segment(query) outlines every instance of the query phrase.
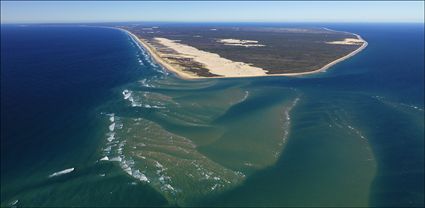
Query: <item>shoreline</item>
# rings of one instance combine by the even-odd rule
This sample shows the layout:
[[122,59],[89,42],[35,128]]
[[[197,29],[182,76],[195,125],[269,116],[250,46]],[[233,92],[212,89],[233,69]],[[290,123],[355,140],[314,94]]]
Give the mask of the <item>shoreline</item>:
[[294,76],[310,74],[322,72],[325,72],[326,70],[340,62],[341,62],[355,55],[360,52],[366,48],[368,44],[361,36],[357,34],[351,33],[351,34],[355,35],[358,39],[363,41],[363,43],[360,47],[348,54],[331,62],[320,68],[319,69],[307,72],[293,73],[280,74],[278,75],[287,76]]
[[183,79],[190,79],[209,78],[207,77],[200,77],[191,75],[175,68],[162,59],[157,53],[149,44],[144,42],[143,40],[139,38],[134,34],[127,30],[120,28],[118,28],[118,29],[127,33],[127,34],[144,48],[146,49],[149,54],[159,65],[175,74],[179,77]]
[[297,76],[308,75],[323,72],[340,62],[341,62],[355,55],[360,52],[366,48],[368,44],[361,36],[357,34],[351,33],[349,34],[355,35],[358,39],[363,41],[363,43],[360,47],[346,55],[335,60],[329,63],[318,69],[310,71],[304,72],[285,73],[279,74],[269,74],[257,76],[257,75],[228,76],[206,77],[202,77],[190,74],[190,73],[177,69],[171,65],[161,58],[152,46],[151,46],[142,39],[138,37],[130,31],[120,28],[113,27],[116,29],[126,32],[127,34],[144,48],[145,48],[151,57],[160,65],[167,70],[173,73],[180,78],[188,80],[197,79],[211,79],[234,78],[248,78],[263,77],[276,76],[274,77],[281,76],[288,76],[286,77]]

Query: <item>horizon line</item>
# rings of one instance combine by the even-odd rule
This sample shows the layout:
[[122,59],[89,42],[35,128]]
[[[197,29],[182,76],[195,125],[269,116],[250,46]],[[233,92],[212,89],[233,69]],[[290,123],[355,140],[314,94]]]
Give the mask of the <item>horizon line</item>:
[[425,21],[254,21],[198,21],[145,21],[141,20],[139,21],[98,21],[76,22],[1,22],[0,25],[15,25],[24,24],[28,25],[47,24],[97,24],[120,23],[350,23],[372,23],[370,24],[377,23],[400,23],[398,24],[408,23],[412,24],[413,23],[418,24],[422,23],[424,25]]

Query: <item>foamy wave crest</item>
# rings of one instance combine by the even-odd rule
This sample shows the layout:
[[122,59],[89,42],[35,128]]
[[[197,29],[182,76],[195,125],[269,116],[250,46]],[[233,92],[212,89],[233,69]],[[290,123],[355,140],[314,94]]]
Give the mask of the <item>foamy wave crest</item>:
[[246,101],[246,100],[249,96],[249,91],[246,90],[244,93],[244,95],[240,101],[238,101],[238,103],[242,103],[242,102]]
[[20,200],[16,200],[12,201],[9,205],[9,206],[13,207],[17,205],[19,201]]
[[[147,176],[138,169],[134,167],[135,162],[132,158],[123,154],[123,148],[125,147],[126,141],[124,140],[119,140],[119,137],[116,137],[117,131],[120,132],[123,127],[122,119],[114,114],[107,114],[111,123],[109,126],[109,132],[106,133],[106,145],[103,151],[105,155],[98,161],[103,161],[118,162],[120,166],[124,171],[124,172],[140,181],[145,182],[149,182]],[[115,119],[110,119],[113,115]],[[122,94],[130,93],[128,91]]]
[[374,160],[374,158],[368,139],[363,132],[358,129],[353,122],[350,115],[349,111],[347,111],[339,107],[335,106],[334,106],[330,108],[333,109],[338,109],[329,112],[328,115],[330,118],[330,123],[328,124],[329,128],[338,128],[342,130],[348,134],[348,135],[352,135],[356,136],[353,138],[359,138],[364,145],[367,152],[368,161],[370,161]]
[[98,161],[108,161],[109,160],[108,156],[105,156]]
[[144,66],[143,61],[140,59],[138,59],[139,64],[142,66]]
[[123,122],[124,129],[115,129],[115,139],[111,142],[107,141],[106,144],[110,151],[106,155],[111,162],[118,163],[123,172],[128,175],[141,182],[150,183],[152,187],[164,194],[169,200],[178,200],[184,195],[202,195],[212,191],[221,191],[235,185],[245,177],[242,173],[233,171],[222,166],[210,160],[206,157],[197,152],[196,147],[189,139],[170,133],[157,124],[142,118],[125,118],[116,116],[116,122]]
[[132,35],[127,32],[127,33],[130,37],[133,42],[135,43],[138,48],[140,52],[143,57],[143,61],[144,60],[151,66],[153,70],[160,73],[164,75],[168,75],[169,74],[165,69],[155,62],[151,56],[147,53],[143,46],[141,46],[139,42]]
[[113,157],[115,158],[111,158],[110,161],[119,162],[123,161],[122,160],[122,158],[120,157]]
[[110,131],[114,131],[115,127],[115,123],[113,123],[109,125],[109,129]]
[[126,89],[126,91],[125,89],[122,93],[124,97],[125,100],[129,99],[131,96],[132,92]]
[[372,98],[376,99],[382,102],[383,103],[387,104],[393,107],[403,107],[412,110],[421,111],[419,112],[424,112],[424,109],[420,107],[414,105],[398,102],[400,103],[390,101],[381,96],[372,96]]
[[300,99],[300,97],[297,97],[284,111],[284,117],[285,121],[284,124],[284,133],[283,142],[286,142],[287,138],[288,140],[290,126],[291,124],[291,120],[290,113],[292,109],[296,106]]
[[361,139],[366,141],[367,143],[367,138],[358,130],[352,126],[351,125],[347,125],[348,126],[346,127],[352,131],[361,138]]
[[143,105],[140,102],[136,101],[133,95],[133,92],[129,90],[125,89],[122,93],[124,97],[124,99],[130,101],[132,107],[140,107]]
[[49,175],[49,177],[54,177],[70,173],[74,171],[74,168],[68,168],[70,169],[61,170],[63,171],[54,172],[53,174]]
[[110,143],[111,142],[115,139],[115,133],[113,132],[109,132],[111,133],[107,133],[107,137],[108,135],[107,139]]
[[[125,156],[122,151],[124,146],[125,146],[125,141],[123,141],[118,145],[117,152],[119,156],[116,161],[119,162],[120,167],[124,170],[124,172],[140,181],[149,183],[150,181],[144,173],[143,173],[138,169],[134,167],[135,163],[131,156]],[[112,158],[111,161],[113,161]]]
[[149,80],[145,78],[146,79],[143,79],[139,82],[143,85],[142,86],[149,88],[155,87],[151,84],[147,82],[149,81]]
[[164,109],[165,107],[161,100],[159,99],[165,99],[165,96],[158,94],[148,92],[144,92],[140,93],[141,92],[136,93],[132,91],[128,90],[124,90],[122,93],[124,97],[124,99],[129,101],[131,106],[134,107],[152,108],[155,109]]

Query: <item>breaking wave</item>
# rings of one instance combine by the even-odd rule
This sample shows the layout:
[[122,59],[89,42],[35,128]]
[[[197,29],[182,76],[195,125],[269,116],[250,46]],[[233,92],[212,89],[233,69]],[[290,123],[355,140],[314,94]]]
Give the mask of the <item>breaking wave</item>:
[[49,178],[59,176],[70,173],[74,171],[74,168],[68,168],[70,169],[61,170],[63,171],[54,172],[53,174],[49,175]]

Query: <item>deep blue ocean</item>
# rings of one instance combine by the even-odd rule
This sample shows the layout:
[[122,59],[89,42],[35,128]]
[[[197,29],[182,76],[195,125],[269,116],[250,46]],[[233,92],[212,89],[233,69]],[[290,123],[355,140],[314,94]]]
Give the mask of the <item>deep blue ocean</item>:
[[[153,63],[127,34],[119,30],[101,27],[69,25],[1,25],[1,206],[130,206],[205,205],[313,206],[424,206],[424,24],[316,24],[312,25],[360,34],[369,44],[364,51],[320,74],[296,78],[277,77],[238,79],[226,79],[202,82],[180,80]],[[300,94],[291,113],[290,133],[285,146],[274,163],[260,168],[242,169],[216,152],[225,144],[199,145],[198,151],[224,167],[242,172],[246,175],[243,181],[223,192],[203,195],[193,200],[182,200],[163,193],[161,188],[139,181],[127,174],[121,164],[98,161],[103,155],[104,143],[109,123],[107,114],[119,115],[125,126],[129,122],[123,118],[138,116],[156,123],[170,132],[189,138],[202,133],[181,128],[170,119],[166,119],[153,109],[140,109],[135,97],[130,106],[123,107],[123,89],[152,93],[174,96],[175,101],[198,103],[205,102],[202,96],[236,95],[241,91],[248,91],[253,98],[233,106],[212,123],[217,126],[233,125],[232,116],[249,125],[250,119],[239,115],[250,114],[260,119],[286,98],[279,98],[280,93],[292,98],[293,94]],[[225,107],[218,103],[211,111],[175,110],[180,116],[211,115]],[[364,164],[354,157],[362,157],[356,146],[370,148],[372,164]],[[71,173],[50,177],[53,173],[74,167]],[[348,126],[347,130],[328,128],[335,124]],[[258,106],[266,106],[264,112],[253,111]],[[237,137],[243,133],[234,132],[227,137]],[[356,143],[356,135],[366,144]],[[269,24],[268,26],[285,26],[289,25]],[[221,102],[229,102],[225,96]]]

